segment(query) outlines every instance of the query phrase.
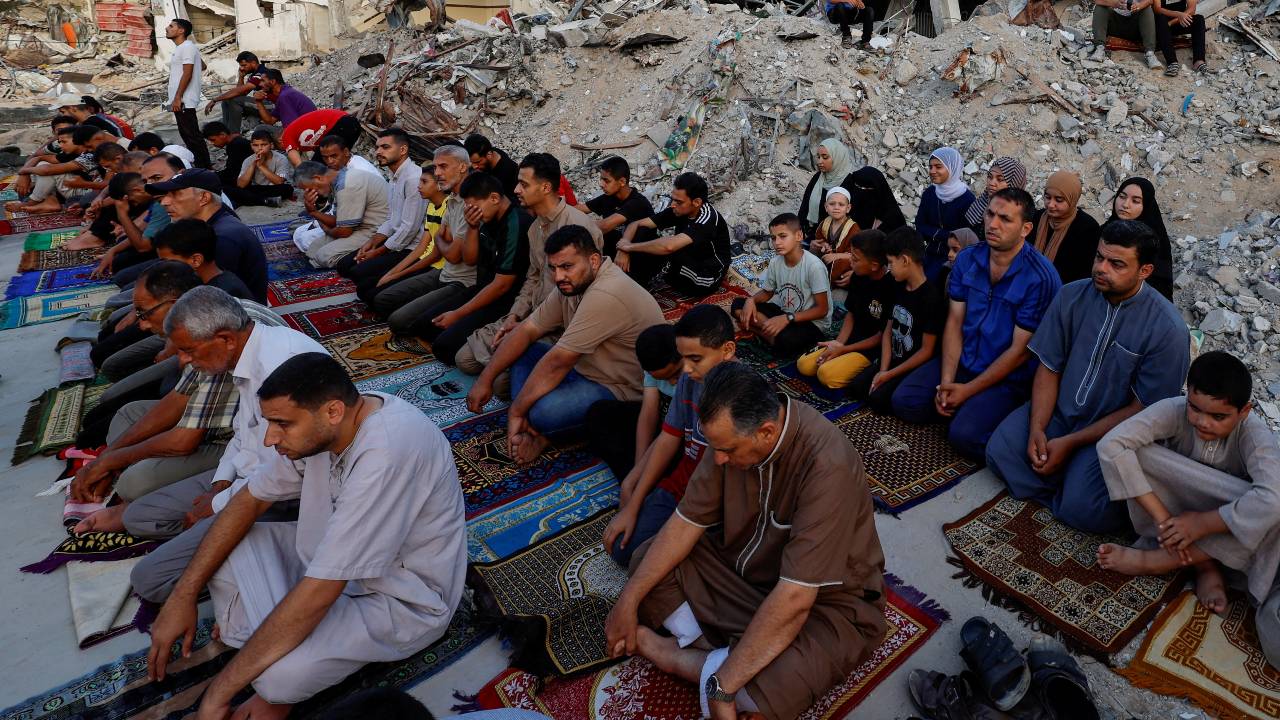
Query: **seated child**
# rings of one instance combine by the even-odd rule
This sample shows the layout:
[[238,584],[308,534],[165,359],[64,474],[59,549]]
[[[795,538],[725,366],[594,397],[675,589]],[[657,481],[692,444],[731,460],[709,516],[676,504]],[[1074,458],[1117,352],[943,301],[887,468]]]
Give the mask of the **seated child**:
[[882,338],[898,285],[888,271],[885,250],[886,234],[877,229],[860,231],[851,239],[852,275],[845,303],[847,313],[835,340],[821,342],[815,349],[797,359],[797,370],[803,375],[817,378],[822,385],[834,389],[845,388],[862,372],[869,369],[872,374],[878,371]]
[[828,272],[817,257],[804,249],[802,223],[794,213],[783,213],[770,222],[770,231],[777,256],[771,259],[759,282],[763,289],[750,298],[734,300],[732,310],[741,327],[764,341],[778,357],[791,358],[804,352],[826,337],[831,320],[830,286]]
[[145,214],[153,199],[145,190],[145,182],[139,173],[130,172],[112,175],[105,192],[105,201],[87,229],[65,244],[65,249],[74,250],[100,247],[122,241],[119,245],[111,248],[102,263],[103,267],[113,267],[116,255],[130,247],[127,239],[120,236],[118,219],[120,211],[124,211],[128,218],[135,220]]
[[684,495],[687,485],[707,446],[698,421],[698,405],[704,377],[718,364],[735,359],[736,346],[733,321],[724,310],[714,305],[697,305],[675,324],[674,331],[683,369],[660,433],[634,468],[622,481],[619,510],[606,528],[603,543],[617,563],[628,567],[634,550],[657,533],[672,514]]
[[677,349],[674,329],[669,323],[662,323],[648,328],[639,334],[636,341],[635,351],[643,372],[643,395],[641,401],[599,400],[588,409],[585,424],[590,449],[610,467],[618,479],[626,477],[649,449],[672,397],[681,371],[681,359]]
[[943,295],[935,285],[927,280],[924,268],[925,246],[923,238],[910,226],[905,226],[888,233],[885,252],[889,262],[889,272],[898,284],[897,290],[881,341],[880,359],[875,374],[865,371],[858,374],[849,387],[849,395],[855,399],[866,401],[871,408],[882,414],[892,414],[892,394],[908,373],[932,358],[937,351],[939,338],[945,325],[946,311]]
[[938,279],[937,286],[945,298],[947,283],[951,268],[957,256],[963,249],[979,242],[979,235],[969,228],[961,228],[952,231],[948,237],[947,246],[948,258]]
[[1106,543],[1097,548],[1100,566],[1131,575],[1159,575],[1190,564],[1197,571],[1196,594],[1204,608],[1220,614],[1227,606],[1220,564],[1244,574],[1249,595],[1258,608],[1256,615],[1258,637],[1269,663],[1280,668],[1280,592],[1273,587],[1280,559],[1280,446],[1264,420],[1251,410],[1252,380],[1244,363],[1227,353],[1216,350],[1202,354],[1189,367],[1186,396],[1162,400],[1115,426],[1096,446],[1102,472],[1111,500],[1127,500],[1130,516],[1141,539],[1135,548]]
[[235,186],[225,188],[228,195],[237,206],[279,206],[282,200],[294,196],[294,190],[288,179],[292,169],[285,155],[276,150],[274,135],[267,129],[257,129],[251,135],[250,145],[254,153],[242,161]]
[[861,229],[857,223],[849,217],[852,208],[850,192],[844,188],[837,186],[828,190],[825,202],[826,217],[818,224],[810,250],[821,257],[823,262],[830,270],[830,281],[833,286],[847,287],[852,276],[850,272],[851,260],[849,254],[849,242],[852,236],[858,233]]

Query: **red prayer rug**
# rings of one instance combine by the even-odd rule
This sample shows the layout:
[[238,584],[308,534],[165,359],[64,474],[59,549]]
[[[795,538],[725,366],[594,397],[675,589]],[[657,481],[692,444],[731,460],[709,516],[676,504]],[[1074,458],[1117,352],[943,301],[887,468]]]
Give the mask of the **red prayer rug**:
[[273,281],[268,284],[268,306],[275,307],[351,294],[355,292],[354,284],[332,271],[324,271],[315,274]]
[[40,231],[79,227],[82,223],[82,218],[66,212],[53,213],[19,216],[0,221],[0,235],[19,234]]
[[283,316],[288,325],[318,340],[350,332],[373,328],[382,324],[369,306],[359,300],[341,304],[287,314]]

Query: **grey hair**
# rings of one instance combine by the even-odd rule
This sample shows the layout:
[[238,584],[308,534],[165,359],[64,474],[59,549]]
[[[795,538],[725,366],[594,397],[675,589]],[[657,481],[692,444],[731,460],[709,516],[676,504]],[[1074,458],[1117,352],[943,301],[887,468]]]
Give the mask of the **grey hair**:
[[240,302],[221,289],[209,286],[201,286],[188,291],[176,301],[164,321],[165,334],[171,337],[176,327],[182,327],[193,340],[202,341],[211,339],[216,333],[223,331],[241,331],[250,324],[250,318]]
[[698,407],[699,421],[705,425],[721,413],[727,411],[735,429],[741,435],[747,435],[759,429],[765,422],[776,419],[781,409],[781,402],[770,383],[761,375],[743,363],[730,361],[716,366],[704,379],[702,392]]
[[464,164],[465,166],[470,167],[470,157],[466,150],[463,146],[450,144],[441,146],[436,148],[433,154],[433,158],[438,161],[441,157],[445,156],[450,157]]
[[321,163],[313,161],[304,161],[297,166],[294,171],[294,184],[299,185],[310,182],[316,177],[323,175],[329,172],[329,168]]

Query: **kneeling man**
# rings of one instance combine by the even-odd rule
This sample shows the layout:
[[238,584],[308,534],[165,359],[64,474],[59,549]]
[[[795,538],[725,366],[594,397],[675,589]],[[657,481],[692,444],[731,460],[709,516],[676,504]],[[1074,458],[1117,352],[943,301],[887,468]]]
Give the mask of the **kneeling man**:
[[[741,363],[726,362],[713,369],[705,379],[697,414],[711,453],[705,454],[671,520],[633,557],[631,576],[606,624],[607,643],[613,655],[640,653],[665,671],[699,684],[704,698],[703,714],[719,720],[739,718],[739,712],[758,713],[771,720],[795,718],[851,673],[884,638],[883,556],[873,518],[873,507],[860,454],[835,426],[806,404],[776,395],[767,380]],[[651,628],[666,627],[674,637],[661,637]]]
[[[260,465],[217,517],[153,626],[148,674],[162,680],[173,642],[181,638],[189,651],[197,620],[196,600],[203,587],[209,587],[222,641],[241,650],[207,687],[200,707],[200,717],[228,717],[233,696],[250,683],[257,693],[240,709],[253,718],[285,717],[293,705],[337,683],[369,662],[400,661],[442,637],[462,596],[466,562],[463,500],[452,456],[444,436],[420,411],[402,399],[378,393],[360,395],[338,362],[321,352],[292,356],[269,375],[250,402],[259,403],[266,426],[265,443],[282,455]],[[299,498],[298,523],[254,523],[274,501]]]

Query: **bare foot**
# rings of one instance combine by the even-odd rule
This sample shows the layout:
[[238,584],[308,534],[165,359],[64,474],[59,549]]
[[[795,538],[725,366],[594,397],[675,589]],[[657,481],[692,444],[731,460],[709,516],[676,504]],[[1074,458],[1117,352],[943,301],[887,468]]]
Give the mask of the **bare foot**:
[[518,441],[510,449],[514,459],[518,465],[528,465],[536,461],[537,459],[551,442],[544,436],[522,433],[517,436]]
[[17,212],[21,210],[22,203],[19,201],[10,201],[4,204],[4,210],[7,212]]
[[74,527],[73,532],[78,534],[90,532],[118,532],[124,530],[123,515],[128,504],[122,503],[96,511],[83,519]]
[[1227,603],[1224,579],[1215,561],[1209,560],[1196,565],[1197,574],[1196,581],[1196,595],[1200,603],[1207,609],[1215,614],[1221,615],[1226,609]]
[[1158,575],[1170,572],[1180,566],[1177,558],[1163,550],[1140,550],[1110,543],[1099,545],[1097,553],[1098,563],[1102,568],[1133,576],[1142,575]]
[[214,641],[220,641],[220,626],[215,622],[211,630],[211,639]]
[[74,250],[89,249],[103,247],[105,244],[101,239],[94,235],[86,232],[67,242],[64,247],[68,250]]
[[707,654],[703,651],[681,648],[675,638],[661,636],[649,628],[642,625],[637,628],[637,653],[655,664],[660,670],[682,678],[690,682],[696,683],[700,680],[701,670]]
[[271,704],[255,693],[250,699],[236,709],[236,717],[247,717],[253,720],[281,720],[289,715],[292,708],[292,704]]

